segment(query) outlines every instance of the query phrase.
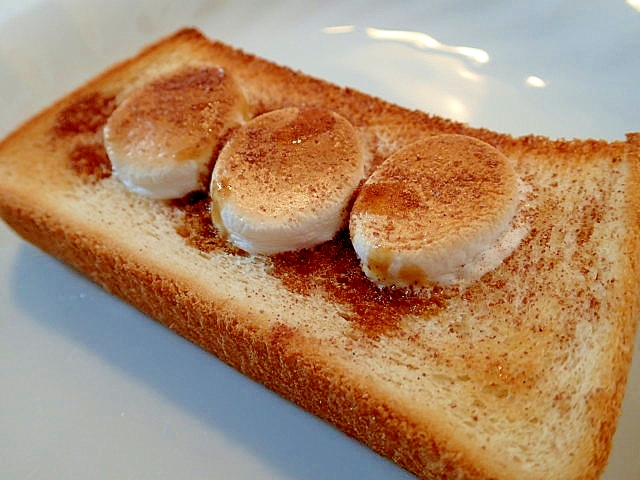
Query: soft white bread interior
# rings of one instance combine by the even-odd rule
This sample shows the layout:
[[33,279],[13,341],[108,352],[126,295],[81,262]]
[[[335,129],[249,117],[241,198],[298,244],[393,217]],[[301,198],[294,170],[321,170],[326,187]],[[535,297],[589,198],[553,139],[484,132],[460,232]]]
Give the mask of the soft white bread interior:
[[[337,87],[209,40],[189,28],[164,39],[85,84],[18,128],[0,143],[0,215],[23,238],[74,267],[106,289],[254,379],[353,436],[421,478],[566,479],[597,478],[606,464],[627,378],[639,308],[638,266],[640,213],[640,134],[628,135],[627,141],[555,141],[533,136],[515,138],[398,107],[353,90]],[[364,276],[346,230],[314,248],[268,256],[251,256],[229,245],[211,224],[208,194],[199,192],[171,201],[150,199],[127,190],[113,174],[103,144],[102,128],[110,115],[134,88],[187,62],[219,66],[232,76],[246,98],[249,118],[287,106],[321,107],[336,112],[356,127],[365,150],[367,176],[392,153],[425,136],[442,133],[470,135],[494,146],[511,161],[526,189],[519,208],[528,233],[501,264],[465,288],[435,286],[418,291],[379,288]],[[224,142],[214,146],[214,159]]]

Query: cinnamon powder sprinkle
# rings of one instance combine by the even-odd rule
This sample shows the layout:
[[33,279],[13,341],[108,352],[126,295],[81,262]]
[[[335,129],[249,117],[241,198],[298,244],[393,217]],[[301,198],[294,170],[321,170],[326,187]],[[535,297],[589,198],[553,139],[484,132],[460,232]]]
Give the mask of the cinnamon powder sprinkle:
[[219,235],[216,228],[211,221],[210,197],[206,191],[200,190],[191,193],[179,199],[170,200],[169,202],[172,207],[183,210],[184,216],[182,222],[176,229],[178,234],[187,240],[187,244],[206,253],[218,250],[224,250],[231,254],[246,256],[247,254],[234,246]]
[[400,327],[400,323],[406,315],[428,316],[445,308],[452,293],[439,287],[417,291],[401,288],[379,288],[364,275],[357,257],[352,247],[348,231],[342,230],[333,240],[321,244],[313,248],[278,254],[272,257],[273,268],[271,273],[282,281],[283,285],[291,291],[305,295],[320,294],[342,307],[342,316],[370,337],[375,338],[392,333]]
[[112,167],[104,147],[101,143],[78,143],[71,151],[68,156],[69,165],[75,173],[94,182],[107,178],[112,175]]
[[116,107],[115,97],[111,96],[105,96],[97,92],[93,92],[82,97],[62,110],[58,115],[52,129],[52,133],[58,137],[63,137],[81,134],[97,133],[104,125],[109,117]]
[[[323,296],[338,306],[344,318],[371,338],[375,339],[398,330],[404,317],[411,314],[425,316],[436,313],[446,307],[453,292],[437,287],[416,291],[399,288],[379,288],[364,275],[350,240],[348,230],[343,230],[332,240],[311,248],[277,254],[271,257],[270,274],[279,279],[285,288],[292,292],[306,296],[315,295]],[[205,252],[220,250],[237,255],[249,255],[234,247],[221,236],[211,222],[210,203],[207,192],[199,191],[178,200],[171,201],[171,205],[184,211],[183,222],[176,230],[193,247]]]

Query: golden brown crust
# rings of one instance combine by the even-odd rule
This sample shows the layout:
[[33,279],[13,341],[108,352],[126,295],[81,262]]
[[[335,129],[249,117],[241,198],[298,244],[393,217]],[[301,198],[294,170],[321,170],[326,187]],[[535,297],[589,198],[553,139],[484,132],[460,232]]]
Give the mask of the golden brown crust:
[[[25,239],[73,266],[103,287],[251,377],[343,430],[422,478],[596,478],[605,466],[624,390],[640,305],[636,280],[640,248],[640,195],[635,187],[640,179],[640,134],[631,134],[625,142],[547,140],[537,136],[513,137],[406,110],[358,92],[310,78],[207,39],[189,28],[165,39],[107,71],[21,126],[0,143],[0,216]],[[360,130],[374,165],[405,144],[432,133],[459,133],[485,140],[514,160],[519,174],[534,186],[528,200],[533,229],[521,247],[500,267],[464,292],[433,290],[428,298],[372,289],[363,280],[342,237],[311,251],[260,260],[244,257],[211,239],[206,249],[199,230],[182,207],[140,199],[124,191],[104,168],[99,129],[129,84],[143,81],[150,73],[179,65],[184,58],[217,63],[232,72],[246,95],[252,115],[291,105],[321,106],[341,114]],[[522,432],[539,434],[535,444],[517,448],[510,442]],[[489,425],[504,422],[486,438],[477,435],[479,424]],[[582,365],[581,348],[596,360]],[[208,273],[226,278],[213,287]],[[127,231],[139,232],[124,242],[117,239]],[[107,208],[122,208],[116,221]],[[161,259],[168,251],[175,255],[170,263]]]

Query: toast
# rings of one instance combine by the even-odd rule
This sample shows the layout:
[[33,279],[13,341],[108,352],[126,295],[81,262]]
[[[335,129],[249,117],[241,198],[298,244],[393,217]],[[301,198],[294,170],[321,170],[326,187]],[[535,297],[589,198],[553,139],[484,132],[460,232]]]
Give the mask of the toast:
[[[260,383],[330,423],[421,478],[526,479],[597,479],[606,464],[630,366],[640,299],[637,277],[640,242],[640,134],[628,134],[626,141],[552,140],[536,136],[513,137],[403,108],[365,94],[318,80],[209,39],[188,28],[161,40],[86,83],[16,129],[0,143],[0,215],[22,238],[85,274],[97,284]],[[526,236],[501,263],[465,287],[435,285],[420,289],[379,287],[365,276],[345,228],[331,240],[303,250],[267,255],[249,255],[229,244],[212,225],[209,196],[204,188],[174,200],[153,200],[127,190],[114,175],[103,142],[103,127],[113,112],[134,88],[188,61],[216,65],[231,73],[245,95],[250,118],[285,107],[309,105],[337,112],[356,128],[367,156],[368,175],[401,148],[427,136],[452,133],[487,142],[508,157],[526,188],[521,215],[528,226]],[[224,146],[224,139],[214,147],[213,160]]]

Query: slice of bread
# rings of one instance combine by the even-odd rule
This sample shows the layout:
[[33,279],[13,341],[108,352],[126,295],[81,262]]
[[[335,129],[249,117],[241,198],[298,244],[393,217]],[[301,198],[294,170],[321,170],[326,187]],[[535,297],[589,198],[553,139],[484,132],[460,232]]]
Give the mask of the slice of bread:
[[[84,273],[98,284],[257,381],[327,421],[422,478],[564,479],[597,478],[606,464],[627,378],[640,305],[638,270],[640,230],[640,134],[629,134],[626,141],[552,140],[534,136],[515,138],[402,108],[358,92],[326,83],[207,39],[188,28],[162,40],[83,85],[18,128],[0,143],[0,214],[7,224],[26,240]],[[250,256],[228,245],[211,224],[208,195],[200,191],[176,201],[150,200],[127,190],[114,176],[102,142],[102,128],[112,111],[135,87],[185,62],[215,64],[232,74],[246,96],[251,116],[288,106],[310,105],[338,112],[356,127],[366,148],[369,174],[390,154],[417,139],[440,132],[474,136],[500,149],[512,162],[526,189],[521,208],[529,233],[501,264],[467,287],[434,287],[418,290],[379,288],[364,276],[345,230],[315,248],[269,256]]]

